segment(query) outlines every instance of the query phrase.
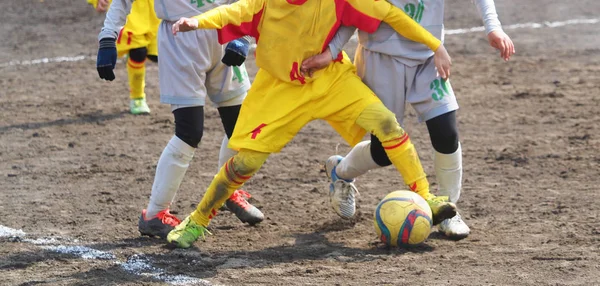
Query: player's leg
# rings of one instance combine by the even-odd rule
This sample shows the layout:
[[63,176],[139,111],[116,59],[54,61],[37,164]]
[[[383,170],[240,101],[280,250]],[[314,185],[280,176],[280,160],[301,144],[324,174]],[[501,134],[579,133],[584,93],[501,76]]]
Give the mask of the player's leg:
[[[440,197],[436,197],[429,192],[429,185],[415,149],[408,136],[400,126],[393,113],[383,105],[380,100],[377,100],[372,91],[355,76],[350,75],[341,77],[331,89],[331,99],[344,109],[340,109],[326,118],[334,128],[351,144],[356,144],[353,139],[357,141],[363,136],[365,130],[376,136],[380,140],[389,159],[400,173],[408,186],[427,200],[432,208],[434,223],[438,223],[447,218],[454,216],[456,212],[454,204],[445,201]],[[362,128],[362,133],[353,131],[357,127]]]
[[[353,217],[355,208],[354,194],[356,190],[354,179],[370,170],[392,165],[379,141],[375,136],[371,135],[372,140],[360,142],[344,157],[338,155],[330,156],[326,162],[326,173],[330,179],[330,187],[331,201],[335,209],[345,210],[337,213],[344,218]],[[357,74],[362,80],[377,96],[383,102],[385,106],[399,114],[401,119],[404,112],[404,65],[399,65],[392,57],[366,49],[360,44],[356,51],[355,62],[357,69]],[[337,193],[340,197],[335,196]]]
[[168,241],[179,247],[187,248],[196,240],[206,234],[206,228],[223,202],[258,170],[266,160],[270,153],[279,152],[312,117],[311,110],[315,109],[311,102],[311,96],[305,92],[302,86],[290,85],[286,83],[282,83],[265,72],[259,70],[251,90],[243,103],[228,147],[241,150],[235,156],[227,161],[214,179],[195,211],[168,235]]
[[167,240],[176,246],[182,248],[188,248],[200,237],[204,238],[207,232],[206,228],[209,224],[211,219],[216,215],[218,210],[233,193],[237,190],[259,170],[270,154],[246,149],[242,149],[233,157],[228,160],[222,167],[211,183],[201,201],[194,212],[183,221],[172,231],[168,235]]
[[147,37],[148,30],[145,24],[147,21],[147,13],[145,12],[148,8],[144,2],[136,3],[132,7],[132,11],[128,16],[126,24],[121,30],[116,42],[118,51],[120,56],[127,54],[127,65],[128,80],[130,91],[130,112],[133,114],[146,114],[150,112],[149,108],[146,101],[145,86],[145,76],[146,72],[145,65],[151,38]]
[[[409,90],[407,100],[413,107],[417,113],[420,121],[425,121],[429,132],[434,151],[434,167],[440,195],[448,196],[451,202],[456,203],[459,199],[462,181],[462,153],[460,145],[456,117],[456,112],[458,104],[452,88],[449,81],[444,81],[438,75],[431,57],[423,64],[410,69],[408,73],[413,79],[408,87]],[[443,221],[440,225],[440,230],[449,236],[457,239],[467,237],[470,231],[458,213],[454,218]]]
[[[194,33],[184,34],[175,38],[170,31],[171,23],[163,22],[160,27],[158,36],[160,53],[159,62],[159,78],[161,97],[161,102],[171,104],[175,121],[175,134],[170,140],[163,151],[157,164],[155,176],[149,203],[139,220],[139,230],[143,234],[165,238],[169,231],[178,224],[177,218],[169,214],[169,207],[174,198],[192,159],[196,148],[202,139],[205,97],[205,89],[204,84],[205,74],[199,73],[185,60],[181,60],[180,54],[192,53],[199,48],[189,42]],[[208,64],[199,60],[196,64],[201,68],[208,70]]]
[[[377,96],[384,104],[387,108],[395,113],[401,122],[404,113],[405,105],[405,90],[404,65],[399,64],[393,57],[365,49],[362,45],[359,45],[356,51],[355,62],[357,69],[357,74],[362,80]],[[375,136],[371,136],[372,140],[360,142],[344,157],[338,155],[330,157],[326,163],[327,173],[330,178],[337,177],[348,182],[352,181],[359,176],[366,173],[370,170],[391,165],[383,148],[378,148],[382,144]],[[334,179],[331,186],[344,186],[343,183],[334,184]]]
[[[250,86],[250,82],[244,65],[237,67],[230,67],[222,63],[221,59],[224,54],[224,47],[218,43],[217,33],[214,31],[206,31],[203,35],[206,44],[211,52],[205,56],[215,65],[207,73],[205,84],[207,90],[207,94],[211,101],[217,105],[219,113],[227,138],[231,136],[239,115],[241,105]],[[226,202],[227,208],[237,216],[240,221],[253,225],[260,222],[264,219],[263,213],[257,208],[246,201],[251,196],[248,192],[241,190],[236,190]],[[224,138],[220,151],[219,158],[219,169],[230,158],[236,153],[228,148],[222,148],[228,144]]]
[[[253,225],[259,223],[264,220],[264,214],[257,208],[247,201],[251,196],[249,193],[243,190],[236,190],[225,203],[227,209],[236,215],[240,221]],[[228,138],[232,135],[241,107],[241,102],[236,102],[233,100],[229,102],[237,105],[229,106],[224,106],[218,107],[219,114],[226,134],[222,142],[219,155],[219,167],[223,166],[230,158],[234,156],[237,152],[227,147],[229,140]]]
[[158,236],[164,239],[169,231],[180,222],[177,218],[169,214],[169,208],[178,190],[195,152],[195,150],[200,142],[203,134],[203,125],[204,111],[203,106],[182,106],[172,105],[175,122],[175,136],[172,137],[163,151],[158,161],[150,199],[147,207],[143,212],[138,225],[140,233],[151,236]]
[[133,114],[144,114],[151,113],[146,101],[145,86],[145,79],[146,71],[145,64],[148,53],[146,46],[129,50],[127,60],[127,69],[130,92],[130,112]]

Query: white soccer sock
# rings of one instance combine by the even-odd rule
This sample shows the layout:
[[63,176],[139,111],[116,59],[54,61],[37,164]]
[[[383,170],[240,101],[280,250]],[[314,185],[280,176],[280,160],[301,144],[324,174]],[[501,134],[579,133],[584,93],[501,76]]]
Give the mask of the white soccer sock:
[[168,208],[172,202],[194,155],[195,149],[177,137],[173,136],[163,151],[158,162],[150,199],[147,209],[146,218],[154,218],[159,212]]
[[355,146],[347,155],[335,168],[337,176],[343,179],[350,180],[355,178],[366,173],[370,170],[378,168],[382,168],[373,160],[370,150],[371,141],[362,141]]
[[222,141],[219,154],[218,166],[217,173],[218,173],[220,169],[227,161],[228,160],[236,154],[237,154],[237,151],[228,148],[227,146],[229,141],[226,135],[225,135]]
[[453,154],[443,154],[436,151],[434,153],[434,163],[436,176],[439,187],[440,195],[448,196],[451,202],[456,203],[460,196],[462,181],[462,152],[460,142],[458,148]]

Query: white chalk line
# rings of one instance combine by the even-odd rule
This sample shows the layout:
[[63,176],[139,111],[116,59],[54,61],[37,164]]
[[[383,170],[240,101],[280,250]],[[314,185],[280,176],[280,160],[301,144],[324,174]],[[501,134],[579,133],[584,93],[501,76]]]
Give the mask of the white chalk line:
[[[600,22],[600,18],[594,18],[590,19],[574,19],[562,21],[535,23],[534,22],[517,24],[503,26],[503,30],[510,30],[528,28],[532,29],[547,28],[555,28],[569,25],[588,24],[595,24]],[[65,56],[50,58],[46,58],[22,61],[16,60],[0,64],[0,68],[12,66],[24,66],[50,63],[71,62],[75,62],[85,60],[93,60],[97,56]],[[445,35],[452,35],[465,34],[486,31],[482,25],[477,27],[458,29],[453,29],[445,30]],[[252,44],[251,48],[256,49],[256,44]],[[351,38],[356,41],[356,34]]]
[[28,238],[27,234],[21,230],[13,229],[0,224],[0,237],[19,239],[15,241],[29,243],[35,245],[43,249],[58,253],[72,255],[87,260],[99,260],[112,261],[128,273],[139,276],[147,277],[168,283],[174,285],[199,285],[208,286],[213,285],[208,281],[203,279],[182,275],[174,275],[168,274],[165,270],[152,266],[150,258],[140,254],[133,255],[127,258],[127,262],[119,261],[116,256],[112,253],[95,249],[85,246],[77,245],[78,240],[57,237],[47,238]]

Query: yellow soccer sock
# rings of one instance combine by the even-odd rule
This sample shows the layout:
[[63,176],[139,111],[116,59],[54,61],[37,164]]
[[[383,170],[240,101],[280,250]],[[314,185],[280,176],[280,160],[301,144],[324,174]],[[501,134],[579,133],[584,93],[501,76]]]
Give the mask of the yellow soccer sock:
[[430,199],[429,185],[416,151],[407,134],[399,125],[394,114],[381,103],[375,103],[368,106],[364,109],[356,120],[356,123],[364,129],[378,137],[382,144],[390,160],[403,177],[404,181],[412,190],[426,199]]
[[218,173],[214,178],[196,209],[191,215],[191,219],[198,224],[207,227],[213,217],[217,214],[217,210],[222,206],[229,197],[257,172],[270,154],[244,149],[233,157],[228,160],[221,168]]
[[140,99],[145,98],[145,92],[144,94],[145,84],[145,76],[146,72],[145,67],[145,60],[141,62],[137,62],[128,57],[127,64],[128,79],[129,83],[130,91],[130,99]]
[[405,184],[407,184],[411,190],[417,193],[423,198],[427,199],[431,196],[429,192],[429,184],[419,159],[417,152],[409,138],[406,132],[402,137],[390,141],[382,142],[382,144],[390,160],[403,177]]

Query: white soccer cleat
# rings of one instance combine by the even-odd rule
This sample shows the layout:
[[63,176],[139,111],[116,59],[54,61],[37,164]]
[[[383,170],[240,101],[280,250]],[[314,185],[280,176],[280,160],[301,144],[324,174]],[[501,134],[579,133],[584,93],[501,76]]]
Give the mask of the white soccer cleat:
[[356,186],[354,184],[354,180],[345,180],[338,177],[335,170],[336,167],[343,158],[342,156],[336,155],[330,157],[326,162],[326,171],[327,175],[330,180],[330,193],[329,191],[330,202],[335,212],[341,217],[345,219],[350,219],[355,215],[356,207],[355,198],[358,193]]
[[445,234],[449,238],[458,240],[466,238],[470,233],[470,229],[467,225],[462,219],[458,212],[453,218],[447,219],[443,221],[439,224],[439,230]]

